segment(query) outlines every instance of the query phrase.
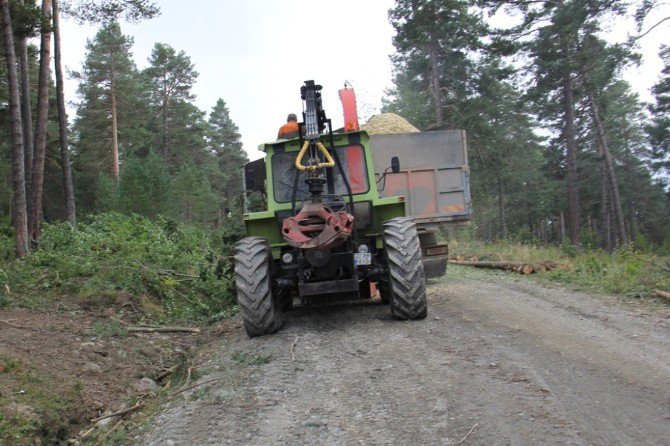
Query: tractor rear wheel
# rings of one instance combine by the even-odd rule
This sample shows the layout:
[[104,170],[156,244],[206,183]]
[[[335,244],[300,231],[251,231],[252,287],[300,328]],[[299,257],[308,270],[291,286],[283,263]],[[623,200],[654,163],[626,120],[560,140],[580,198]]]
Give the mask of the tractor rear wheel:
[[271,273],[271,252],[267,239],[260,237],[247,237],[236,243],[235,248],[235,268],[237,295],[237,300],[240,306],[244,324],[247,334],[252,337],[275,333],[280,329],[282,324],[281,309],[279,304],[273,297]]
[[384,224],[383,238],[385,249],[388,272],[387,281],[381,281],[382,300],[389,299],[392,315],[398,319],[424,319],[427,314],[427,303],[425,285],[425,277],[419,240],[415,225],[411,218],[402,217],[392,219]]

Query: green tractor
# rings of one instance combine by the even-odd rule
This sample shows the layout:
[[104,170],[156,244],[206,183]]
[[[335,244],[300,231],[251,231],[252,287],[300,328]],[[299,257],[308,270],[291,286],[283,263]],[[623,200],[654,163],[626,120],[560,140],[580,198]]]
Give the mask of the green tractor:
[[[382,302],[389,305],[393,317],[404,320],[425,318],[427,313],[425,276],[419,239],[413,218],[405,217],[404,197],[380,197],[375,173],[368,134],[349,123],[345,107],[345,129],[335,132],[322,107],[321,86],[307,80],[301,89],[304,110],[299,137],[260,145],[266,157],[246,165],[244,175],[247,192],[256,190],[264,197],[266,211],[245,213],[244,219],[248,236],[235,244],[235,267],[237,295],[246,331],[252,337],[278,332],[282,325],[282,313],[294,305],[371,298],[371,282],[377,284]],[[399,172],[398,158],[391,157],[388,170]]]

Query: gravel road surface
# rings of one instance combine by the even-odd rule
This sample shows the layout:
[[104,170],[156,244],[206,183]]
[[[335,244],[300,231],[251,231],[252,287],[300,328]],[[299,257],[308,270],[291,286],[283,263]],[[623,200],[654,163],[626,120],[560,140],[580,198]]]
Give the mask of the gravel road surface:
[[190,445],[540,445],[670,445],[670,309],[546,286],[514,276],[453,267],[446,277],[428,284],[429,312],[427,320],[407,322],[391,320],[389,309],[377,300],[325,307],[299,308],[286,314],[285,328],[277,335],[248,339],[237,319],[222,338],[201,352],[202,381],[218,380],[185,393],[154,418],[155,422],[139,443],[149,446]]

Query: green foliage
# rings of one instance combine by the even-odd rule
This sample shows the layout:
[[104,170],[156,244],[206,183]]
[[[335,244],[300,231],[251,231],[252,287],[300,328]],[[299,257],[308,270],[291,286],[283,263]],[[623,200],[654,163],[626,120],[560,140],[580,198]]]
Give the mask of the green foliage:
[[[94,302],[129,295],[142,307],[148,307],[147,302],[156,302],[159,312],[145,311],[147,318],[170,320],[176,319],[201,320],[226,310],[234,301],[234,287],[231,278],[232,268],[228,259],[221,256],[223,242],[214,243],[204,231],[195,227],[182,225],[173,220],[160,217],[155,222],[137,215],[125,215],[111,212],[93,216],[73,230],[67,223],[46,224],[40,249],[25,260],[12,260],[3,265],[8,285],[14,293],[27,297],[36,295],[45,296],[73,295]],[[109,331],[110,327],[101,327],[100,331]]]
[[[629,45],[610,44],[600,37],[605,16],[624,14],[635,6],[629,1],[588,0],[577,2],[528,2],[481,0],[473,2],[454,0],[419,1],[397,0],[388,17],[395,30],[393,62],[394,87],[386,93],[383,110],[398,113],[423,129],[436,128],[438,110],[442,111],[445,128],[461,128],[467,130],[472,202],[477,236],[488,240],[509,239],[527,242],[561,242],[560,220],[569,230],[567,182],[566,82],[568,78],[572,95],[577,150],[577,191],[582,230],[585,248],[606,247],[616,233],[608,183],[603,197],[603,183],[609,179],[601,172],[603,161],[588,98],[595,99],[613,161],[628,237],[658,248],[667,242],[667,219],[670,203],[659,182],[669,155],[663,142],[668,129],[667,68],[655,89],[658,104],[651,108],[655,125],[646,127],[653,140],[653,150],[649,151],[642,104],[628,84],[620,79],[623,68],[640,60]],[[502,9],[522,20],[513,25],[496,20],[485,21],[476,5],[493,14]],[[662,50],[663,59],[670,60],[670,51]],[[638,20],[643,20],[646,9],[640,8]],[[607,237],[607,220],[612,221]]]
[[68,6],[67,11],[72,14],[75,18],[81,22],[106,22],[118,20],[121,16],[127,21],[131,23],[146,19],[150,19],[160,14],[160,9],[155,2],[148,0],[74,0]]
[[162,158],[155,154],[151,154],[142,160],[134,157],[126,162],[120,176],[118,187],[118,205],[115,209],[128,213],[137,213],[154,219],[160,214],[165,214],[169,208],[172,186],[168,168]]
[[392,56],[395,88],[389,91],[389,96],[385,101],[385,111],[398,113],[420,128],[426,128],[437,123],[436,108],[440,107],[446,114],[445,119],[450,124],[457,122],[461,102],[467,97],[469,84],[475,67],[473,52],[479,49],[486,27],[480,17],[469,10],[468,2],[463,0],[419,1],[397,0],[395,6],[389,12],[389,19],[396,32],[393,42],[397,52]]
[[521,262],[538,265],[548,262],[558,264],[558,268],[537,274],[541,277],[568,284],[573,284],[618,295],[622,295],[651,297],[654,290],[670,290],[670,274],[662,268],[667,268],[670,258],[649,254],[627,247],[620,248],[611,253],[596,249],[580,252],[573,246],[567,244],[561,247],[544,246],[507,241],[501,241],[493,243],[483,243],[466,234],[459,233],[452,235],[449,241],[451,255],[477,256],[479,260],[504,260]]
[[646,129],[650,137],[652,148],[652,158],[655,168],[666,175],[666,185],[670,183],[667,177],[670,173],[670,46],[663,46],[659,54],[663,61],[664,65],[661,76],[659,80],[652,89],[655,100],[655,104],[649,107],[652,114],[652,120]]

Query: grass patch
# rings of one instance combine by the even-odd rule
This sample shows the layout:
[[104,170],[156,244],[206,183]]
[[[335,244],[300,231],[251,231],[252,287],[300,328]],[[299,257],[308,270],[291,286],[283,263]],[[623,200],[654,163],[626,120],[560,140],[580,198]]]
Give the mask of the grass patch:
[[494,260],[517,261],[536,265],[546,262],[554,262],[559,264],[560,268],[544,272],[540,272],[537,276],[561,283],[577,285],[612,294],[639,297],[651,297],[655,289],[670,291],[670,274],[662,269],[670,267],[670,257],[659,256],[654,254],[637,251],[631,248],[622,248],[610,253],[600,250],[587,250],[580,253],[572,247],[543,246],[503,241],[488,243],[476,240],[464,239],[449,240],[450,255],[476,256],[480,260]]

